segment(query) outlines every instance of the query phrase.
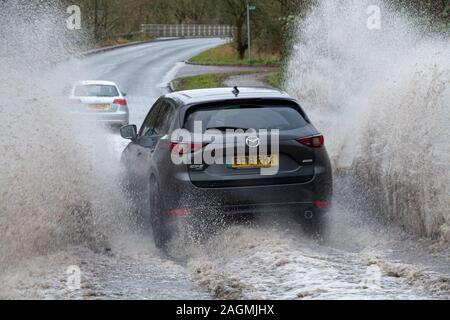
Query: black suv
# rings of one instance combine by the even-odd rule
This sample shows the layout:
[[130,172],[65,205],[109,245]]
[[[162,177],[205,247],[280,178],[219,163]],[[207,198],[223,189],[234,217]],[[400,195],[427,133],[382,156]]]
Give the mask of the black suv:
[[[171,93],[161,97],[152,108],[138,133],[135,124],[121,128],[121,136],[132,141],[122,154],[122,161],[126,168],[128,187],[142,214],[152,225],[156,245],[162,248],[172,236],[179,221],[214,218],[218,216],[229,217],[269,213],[294,213],[301,219],[306,230],[318,233],[323,225],[323,215],[329,209],[332,193],[332,170],[323,137],[313,125],[297,102],[284,92],[268,89],[229,88],[193,90]],[[208,137],[180,138],[180,133],[192,132],[204,132],[224,133],[224,140]],[[200,156],[210,147],[209,154],[217,162],[207,162]],[[263,169],[277,168],[269,174],[263,173]],[[185,159],[181,164],[173,159]],[[233,134],[233,139],[226,138]]]

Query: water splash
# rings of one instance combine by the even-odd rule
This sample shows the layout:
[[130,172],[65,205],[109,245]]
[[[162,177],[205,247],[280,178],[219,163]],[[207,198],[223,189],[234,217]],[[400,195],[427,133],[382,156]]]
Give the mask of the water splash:
[[381,30],[369,29],[367,25],[367,9],[374,1],[324,1],[312,8],[308,17],[298,25],[295,49],[289,60],[286,85],[289,92],[299,98],[313,120],[326,134],[328,146],[337,173],[344,173],[346,179],[339,179],[336,188],[348,191],[338,200],[350,208],[386,218],[422,235],[441,236],[450,241],[450,189],[450,140],[449,131],[450,109],[450,45],[444,34],[423,35],[420,25],[414,25],[413,20],[393,9],[387,1],[375,1],[381,9]]
[[113,233],[123,225],[119,219],[127,214],[127,206],[117,185],[118,172],[109,149],[100,149],[107,134],[103,130],[91,124],[84,125],[69,115],[63,89],[74,80],[70,65],[65,63],[65,68],[55,68],[56,62],[67,58],[72,51],[77,35],[67,32],[64,19],[65,10],[53,2],[8,1],[0,3],[0,43],[0,115],[2,122],[0,129],[0,248],[0,267],[34,254],[46,253],[73,244],[101,242],[108,233]]

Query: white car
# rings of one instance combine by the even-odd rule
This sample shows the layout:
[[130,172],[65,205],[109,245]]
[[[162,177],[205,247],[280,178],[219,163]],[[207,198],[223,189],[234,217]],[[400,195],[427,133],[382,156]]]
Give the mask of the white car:
[[129,111],[126,99],[125,98],[126,94],[122,93],[118,86],[114,82],[106,81],[81,81],[74,84],[69,97],[71,102],[72,112],[81,115],[86,116],[100,122],[110,125],[115,125],[124,126],[129,124]]

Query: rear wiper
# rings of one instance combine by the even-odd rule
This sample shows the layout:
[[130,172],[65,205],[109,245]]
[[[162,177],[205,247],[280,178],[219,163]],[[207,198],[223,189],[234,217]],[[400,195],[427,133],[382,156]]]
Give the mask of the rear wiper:
[[246,131],[250,129],[247,128],[245,128],[230,126],[223,126],[221,127],[213,127],[205,129],[207,130],[217,130],[221,131],[232,130],[242,130]]

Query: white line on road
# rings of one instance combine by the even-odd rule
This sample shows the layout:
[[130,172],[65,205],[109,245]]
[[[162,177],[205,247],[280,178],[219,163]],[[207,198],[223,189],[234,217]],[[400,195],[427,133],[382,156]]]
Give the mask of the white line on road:
[[164,77],[161,83],[159,84],[158,85],[159,88],[166,88],[171,81],[174,80],[178,72],[181,68],[185,66],[185,63],[183,62],[178,62]]

